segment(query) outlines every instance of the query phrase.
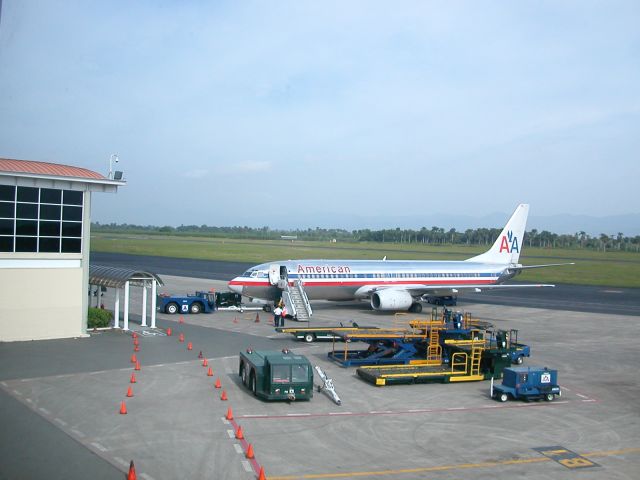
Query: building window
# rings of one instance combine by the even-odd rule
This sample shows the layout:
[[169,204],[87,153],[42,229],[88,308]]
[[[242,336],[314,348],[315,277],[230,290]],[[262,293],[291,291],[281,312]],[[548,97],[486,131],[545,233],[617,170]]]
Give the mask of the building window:
[[81,253],[82,244],[83,214],[83,192],[57,189],[0,185],[0,252],[67,253]]

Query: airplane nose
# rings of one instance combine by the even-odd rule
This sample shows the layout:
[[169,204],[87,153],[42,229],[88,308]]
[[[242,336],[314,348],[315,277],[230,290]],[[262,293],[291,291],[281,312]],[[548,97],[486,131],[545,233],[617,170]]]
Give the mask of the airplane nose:
[[228,288],[232,291],[236,293],[242,293],[242,289],[243,289],[242,285],[238,284],[238,276],[228,283]]

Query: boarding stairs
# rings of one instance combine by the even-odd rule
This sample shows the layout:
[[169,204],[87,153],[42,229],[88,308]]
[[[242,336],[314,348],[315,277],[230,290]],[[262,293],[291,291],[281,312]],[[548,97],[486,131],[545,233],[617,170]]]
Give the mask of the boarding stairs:
[[288,281],[284,287],[282,296],[288,313],[290,315],[298,321],[303,322],[308,322],[313,313],[312,309],[302,283],[300,280],[295,280],[291,285]]

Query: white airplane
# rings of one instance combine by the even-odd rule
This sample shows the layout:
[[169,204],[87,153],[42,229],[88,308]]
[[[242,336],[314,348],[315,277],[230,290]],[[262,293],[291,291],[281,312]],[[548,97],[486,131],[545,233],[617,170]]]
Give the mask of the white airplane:
[[255,266],[228,283],[230,289],[247,297],[270,302],[280,298],[287,286],[301,285],[309,300],[340,300],[369,299],[373,310],[407,310],[418,313],[423,309],[419,299],[437,300],[455,296],[466,291],[479,292],[483,290],[503,288],[554,287],[548,284],[514,284],[508,285],[502,284],[525,269],[562,265],[567,264],[555,264],[524,266],[518,263],[529,209],[529,204],[521,204],[516,209],[492,247],[486,252],[463,261],[385,260],[329,260],[313,259],[278,261]]

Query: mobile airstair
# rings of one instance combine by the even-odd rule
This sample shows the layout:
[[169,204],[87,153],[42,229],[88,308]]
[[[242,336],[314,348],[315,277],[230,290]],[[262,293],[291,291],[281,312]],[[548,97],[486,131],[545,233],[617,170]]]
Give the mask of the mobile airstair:
[[288,314],[296,320],[302,322],[308,322],[313,314],[312,309],[302,283],[300,280],[295,280],[292,284],[286,282],[283,289],[282,296]]

